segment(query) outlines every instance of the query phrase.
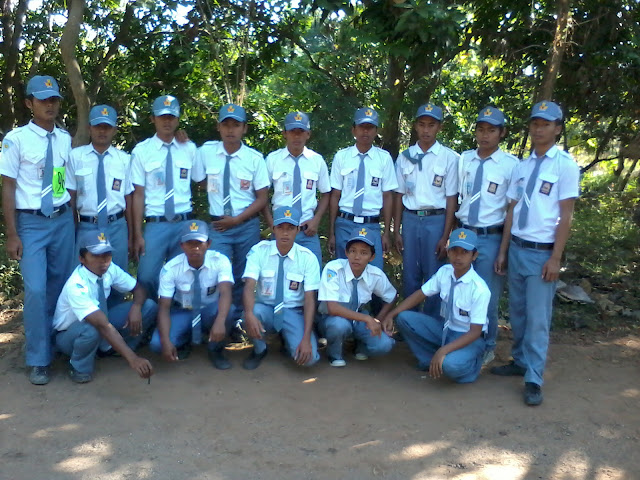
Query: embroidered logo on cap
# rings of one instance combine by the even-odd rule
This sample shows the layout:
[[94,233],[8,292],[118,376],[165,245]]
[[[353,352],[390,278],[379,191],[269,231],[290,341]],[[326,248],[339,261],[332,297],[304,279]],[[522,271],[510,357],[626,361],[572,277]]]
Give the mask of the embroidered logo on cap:
[[295,117],[294,117],[296,121],[301,121],[302,119],[302,115],[298,112]]
[[106,237],[104,233],[102,231],[98,236],[98,240],[101,242],[106,242]]
[[425,106],[425,111],[430,112],[434,109],[433,108],[432,103],[431,105],[430,103]]
[[233,106],[231,105],[229,105],[227,109],[227,112],[233,113],[235,110]]
[[484,113],[484,116],[490,116],[492,115],[492,111],[488,108],[487,109]]
[[368,116],[368,117],[373,115],[373,114],[372,110],[368,109],[365,111],[365,115]]
[[190,226],[190,230],[194,232],[197,232],[199,228],[195,221]]
[[359,236],[366,236],[367,234],[367,232],[365,228],[362,228],[359,232]]
[[109,113],[107,108],[104,108],[101,112],[101,114],[106,116]]
[[546,102],[542,102],[542,103],[539,108],[539,110],[543,111],[547,110],[548,106],[547,106]]
[[292,214],[290,210],[286,210],[284,213],[285,217],[291,217]]
[[45,86],[48,88],[52,88],[52,83],[50,79],[47,79],[45,82]]
[[461,231],[458,236],[458,238],[463,240],[466,239],[466,235],[464,231]]
[[166,106],[170,106],[171,104],[171,99],[168,97],[166,97],[164,101],[164,105]]

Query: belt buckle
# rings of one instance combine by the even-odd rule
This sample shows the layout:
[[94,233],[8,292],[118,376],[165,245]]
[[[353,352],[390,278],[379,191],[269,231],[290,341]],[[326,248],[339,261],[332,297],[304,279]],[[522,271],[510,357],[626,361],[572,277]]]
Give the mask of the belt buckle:
[[428,216],[428,211],[422,210],[418,210],[417,213],[418,216],[421,217]]
[[356,216],[354,215],[353,219],[354,223],[363,224],[365,219],[363,216]]

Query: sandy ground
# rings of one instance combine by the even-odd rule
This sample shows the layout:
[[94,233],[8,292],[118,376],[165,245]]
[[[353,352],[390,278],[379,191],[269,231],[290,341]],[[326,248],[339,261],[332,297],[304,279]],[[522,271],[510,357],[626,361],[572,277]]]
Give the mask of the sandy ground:
[[[202,349],[180,364],[168,364],[145,350],[157,370],[150,384],[138,378],[121,358],[98,359],[94,382],[75,386],[66,375],[66,360],[56,360],[52,382],[46,387],[30,386],[22,366],[20,325],[15,322],[0,324],[0,479],[369,479],[550,479],[575,480],[640,479],[640,337],[627,333],[614,338],[590,335],[588,339],[571,332],[554,336],[544,390],[545,401],[539,408],[526,407],[522,401],[522,378],[496,378],[484,372],[476,384],[462,386],[430,379],[412,368],[413,360],[402,342],[389,357],[361,362],[350,359],[345,369],[331,369],[324,357],[319,365],[308,369],[297,368],[277,352],[276,343],[260,368],[250,373],[240,368],[247,351],[229,352],[235,368],[224,373],[212,369]],[[508,332],[502,331],[498,359],[508,359]]]

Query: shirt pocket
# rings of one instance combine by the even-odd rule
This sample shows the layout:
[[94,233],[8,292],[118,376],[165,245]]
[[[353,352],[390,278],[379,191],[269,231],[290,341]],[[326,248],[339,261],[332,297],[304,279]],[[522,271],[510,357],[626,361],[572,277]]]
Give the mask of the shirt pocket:
[[183,308],[188,309],[193,308],[193,301],[194,293],[192,288],[192,284],[187,282],[180,282],[176,284],[176,291],[175,296],[177,301],[181,304]]
[[245,191],[250,190],[254,176],[254,173],[249,170],[245,168],[242,168],[237,171],[236,175],[239,189]]
[[275,284],[276,270],[263,270],[260,275],[260,286],[259,284],[260,294],[264,297],[270,298],[275,296]]
[[45,154],[40,152],[27,150],[24,155],[25,167],[25,177],[33,181],[41,181],[43,177],[44,172],[45,158]]
[[210,193],[216,193],[220,192],[222,188],[221,181],[222,181],[221,174],[222,169],[218,167],[213,167],[207,166],[206,170],[207,180],[207,191]]
[[431,183],[432,186],[439,189],[444,187],[444,182],[446,174],[446,165],[436,164],[433,169],[434,174]]
[[[378,170],[371,170],[370,175],[371,173],[371,178],[370,185],[369,185],[371,188],[380,189],[382,182],[382,171]],[[365,187],[367,187],[366,184]]]
[[190,181],[191,176],[190,175],[190,171],[192,167],[192,163],[188,159],[182,158],[177,158],[174,162],[174,168],[177,169],[177,174],[178,172],[177,178],[174,178],[174,184],[176,181],[185,182],[188,186]]
[[75,173],[75,177],[77,189],[80,195],[84,195],[91,191],[96,189],[92,187],[95,182],[93,180],[93,172],[91,168],[86,167],[78,169]]
[[539,187],[537,192],[542,195],[546,197],[550,197],[552,193],[556,194],[557,187],[556,185],[559,178],[560,177],[549,172],[543,172],[538,175],[539,181]]
[[498,192],[502,192],[505,188],[504,183],[505,185],[505,178],[500,175],[487,175],[487,182],[486,192],[495,196]]
[[298,292],[302,291],[302,288],[304,276],[301,274],[292,272],[288,272],[286,275],[287,282],[284,287],[291,291]]
[[162,160],[153,160],[149,162],[143,163],[143,167],[145,172],[146,180],[146,187],[165,186],[165,167],[163,164]]

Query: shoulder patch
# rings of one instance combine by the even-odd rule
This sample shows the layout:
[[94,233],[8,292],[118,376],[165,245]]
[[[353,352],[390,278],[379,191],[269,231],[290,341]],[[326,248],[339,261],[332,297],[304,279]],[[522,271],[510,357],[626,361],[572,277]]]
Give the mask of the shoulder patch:
[[327,269],[326,274],[327,280],[330,280],[336,277],[337,277],[337,272],[331,269]]
[[1,151],[3,151],[7,150],[13,146],[13,142],[9,139],[5,138],[1,146]]

